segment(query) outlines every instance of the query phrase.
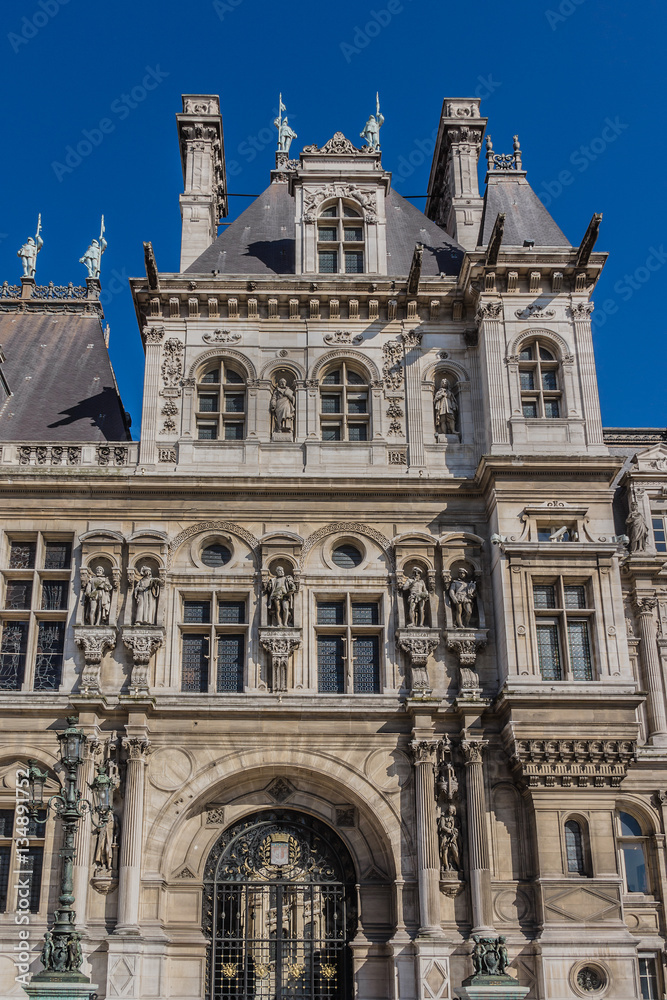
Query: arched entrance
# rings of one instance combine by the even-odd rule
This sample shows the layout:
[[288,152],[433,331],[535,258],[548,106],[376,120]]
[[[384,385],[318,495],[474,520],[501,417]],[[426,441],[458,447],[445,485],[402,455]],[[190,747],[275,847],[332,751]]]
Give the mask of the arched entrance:
[[226,830],[215,844],[207,861],[204,878],[203,929],[209,940],[206,1000],[342,1000],[352,996],[349,942],[356,932],[357,916],[354,866],[347,848],[331,828],[311,817],[288,809],[257,812]]

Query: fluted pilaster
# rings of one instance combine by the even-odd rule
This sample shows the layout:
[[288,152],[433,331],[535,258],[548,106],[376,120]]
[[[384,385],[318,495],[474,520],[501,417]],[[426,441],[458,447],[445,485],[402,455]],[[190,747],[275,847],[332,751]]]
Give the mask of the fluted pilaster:
[[434,935],[440,933],[439,861],[435,801],[435,784],[434,769],[436,760],[437,742],[430,740],[415,740],[410,744],[415,768],[415,793],[418,873],[420,920],[420,934]]
[[138,933],[138,927],[143,827],[145,768],[150,749],[149,740],[141,737],[124,737],[122,743],[128,754],[125,788],[125,796],[119,868],[119,886],[118,915],[116,933]]
[[634,601],[641,641],[640,646],[640,655],[647,694],[646,706],[648,729],[648,742],[658,745],[667,745],[667,717],[665,707],[665,693],[657,645],[657,630],[654,614],[657,604],[656,597],[637,597]]
[[486,822],[486,808],[483,767],[483,753],[487,743],[480,741],[463,740],[461,744],[466,770],[466,784],[468,851],[473,933],[491,930],[490,857]]

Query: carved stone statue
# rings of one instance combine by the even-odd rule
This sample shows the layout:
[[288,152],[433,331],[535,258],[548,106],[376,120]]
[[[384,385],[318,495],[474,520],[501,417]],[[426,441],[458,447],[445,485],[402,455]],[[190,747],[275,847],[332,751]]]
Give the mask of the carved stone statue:
[[293,596],[297,590],[297,585],[292,575],[287,575],[281,566],[276,571],[276,576],[269,580],[265,587],[268,597],[268,608],[273,624],[280,627],[286,627],[291,625],[293,621]]
[[98,565],[95,571],[95,575],[89,578],[84,589],[84,595],[85,603],[84,614],[85,624],[94,626],[108,625],[111,605],[111,595],[113,587],[102,566]]
[[113,848],[115,824],[114,814],[110,813],[105,824],[97,831],[97,839],[94,858],[94,861],[97,868],[107,870],[111,870],[113,866]]
[[630,512],[626,520],[626,525],[630,542],[630,553],[646,551],[648,536],[648,526],[645,518],[639,508],[637,502],[633,502],[630,508]]
[[289,126],[287,116],[281,120],[277,119],[273,122],[278,129],[278,151],[289,153],[292,140],[297,137],[297,133]]
[[436,392],[434,396],[435,424],[437,433],[450,434],[456,433],[456,414],[458,410],[458,404],[455,396],[447,379],[443,378],[440,383],[440,387]]
[[133,595],[135,603],[134,624],[145,624],[152,625],[156,623],[157,605],[160,589],[160,580],[152,576],[152,571],[149,566],[145,565],[140,568],[140,578],[135,582]]
[[43,240],[40,235],[41,227],[41,214],[38,219],[37,231],[34,238],[30,236],[25,244],[20,248],[17,254],[22,260],[23,272],[23,277],[34,277],[36,270],[36,258],[43,245]]
[[107,241],[102,237],[101,242],[94,238],[83,256],[79,261],[86,266],[89,278],[99,278],[101,269],[101,257],[107,246]]
[[454,807],[450,805],[445,813],[441,814],[438,820],[438,828],[441,868],[446,871],[458,870],[460,862],[459,841],[459,834],[456,824]]
[[275,421],[275,430],[284,433],[293,433],[295,410],[295,396],[293,391],[287,384],[285,379],[281,378],[274,389],[271,399],[270,405],[270,409]]
[[413,570],[412,577],[404,582],[402,588],[404,592],[407,592],[408,600],[408,606],[409,626],[419,627],[423,627],[425,623],[425,606],[428,599],[428,591],[422,577],[422,570],[416,566]]
[[367,142],[370,149],[377,152],[380,148],[379,131],[385,120],[379,109],[379,99],[376,95],[376,114],[369,117],[360,136]]
[[452,579],[449,588],[449,596],[455,616],[455,628],[468,628],[473,614],[476,597],[476,582],[468,577],[468,572],[461,567],[458,579]]

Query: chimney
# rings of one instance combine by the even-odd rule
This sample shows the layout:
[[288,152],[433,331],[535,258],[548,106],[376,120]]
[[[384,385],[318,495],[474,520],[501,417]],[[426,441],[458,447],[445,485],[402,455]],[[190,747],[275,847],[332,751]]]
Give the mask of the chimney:
[[228,214],[222,119],[220,113],[218,95],[183,95],[183,112],[176,114],[185,192],[180,197],[182,232],[180,271],[182,272],[202,254],[216,239],[218,222]]

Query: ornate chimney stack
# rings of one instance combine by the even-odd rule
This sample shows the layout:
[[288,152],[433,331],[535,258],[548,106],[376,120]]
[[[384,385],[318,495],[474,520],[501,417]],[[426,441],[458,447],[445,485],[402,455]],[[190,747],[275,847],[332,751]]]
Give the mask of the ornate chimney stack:
[[180,197],[182,224],[182,238],[180,267],[181,273],[214,242],[217,236],[217,223],[228,214],[222,120],[219,107],[219,98],[214,95],[183,95],[183,112],[176,115],[177,121],[185,191]]
[[480,117],[480,98],[445,99],[434,154],[428,188],[428,196],[425,213],[466,249],[474,249],[477,243],[483,207],[483,201],[479,193],[477,165],[487,120]]

